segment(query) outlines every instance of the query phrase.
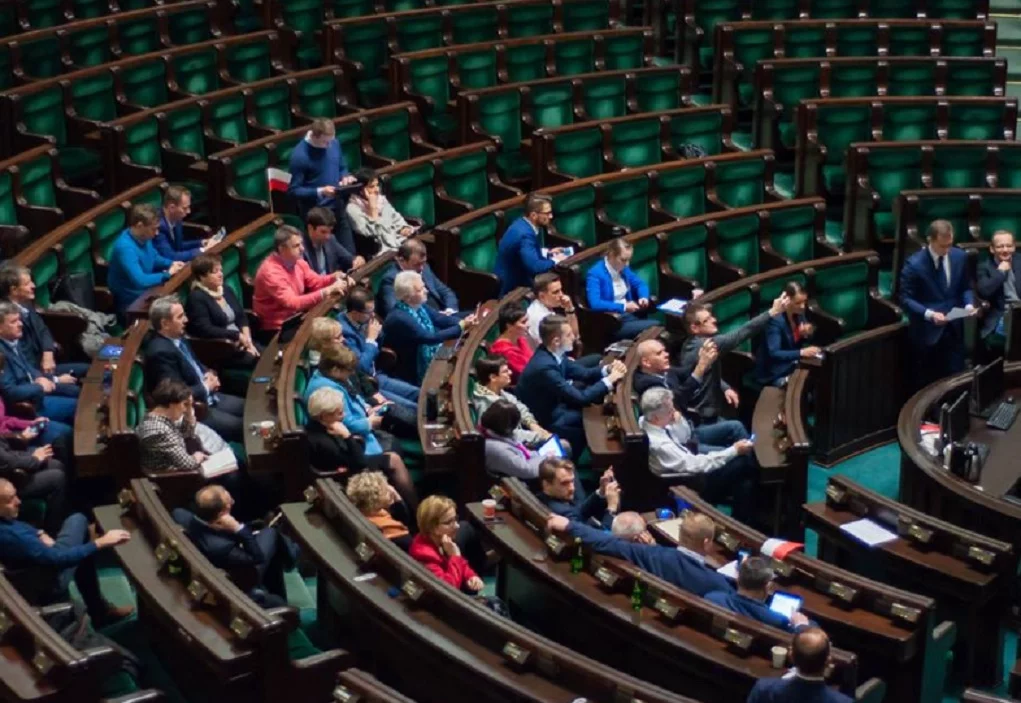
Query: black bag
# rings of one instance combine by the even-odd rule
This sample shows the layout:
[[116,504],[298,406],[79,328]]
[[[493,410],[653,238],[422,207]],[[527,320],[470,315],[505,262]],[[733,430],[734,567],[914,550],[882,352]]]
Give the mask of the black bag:
[[65,274],[57,280],[52,291],[52,300],[57,301],[64,301],[72,303],[88,310],[96,310],[95,297],[95,285],[91,273],[85,272]]

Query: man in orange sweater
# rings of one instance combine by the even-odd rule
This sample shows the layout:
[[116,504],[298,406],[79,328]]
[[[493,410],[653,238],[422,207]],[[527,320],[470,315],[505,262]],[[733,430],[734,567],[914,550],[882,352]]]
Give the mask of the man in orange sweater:
[[278,228],[274,237],[274,252],[266,258],[260,266],[256,275],[254,286],[253,307],[260,320],[260,326],[263,338],[272,336],[287,318],[307,310],[328,296],[345,292],[350,281],[342,271],[327,275],[316,274],[303,258],[303,244],[301,232],[293,227],[285,225]]

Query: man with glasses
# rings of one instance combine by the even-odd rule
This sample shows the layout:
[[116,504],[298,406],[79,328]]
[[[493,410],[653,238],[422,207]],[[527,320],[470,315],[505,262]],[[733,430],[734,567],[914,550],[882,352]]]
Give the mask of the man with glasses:
[[561,248],[554,248],[549,251],[549,258],[544,257],[541,250],[539,234],[543,230],[548,228],[553,219],[552,202],[548,196],[532,194],[527,200],[524,215],[511,224],[500,239],[494,272],[501,282],[500,296],[503,296],[519,286],[531,286],[536,275],[550,271],[554,264],[567,257]]
[[[753,318],[735,330],[721,334],[710,306],[696,301],[688,304],[684,314],[684,323],[690,335],[681,348],[679,368],[681,374],[690,375],[699,361],[699,353],[703,345],[710,340],[714,342],[720,358],[763,330],[771,318],[784,314],[789,303],[788,296],[784,293],[774,300],[769,310]],[[718,360],[706,370],[699,386],[689,401],[689,407],[698,413],[704,426],[716,425],[725,403],[737,409],[739,403],[738,393],[723,380],[721,374],[721,365]],[[717,446],[727,446],[748,436],[742,425],[740,435],[730,429],[739,423],[726,423],[721,428],[720,436],[709,436],[704,429],[700,434],[700,441]]]

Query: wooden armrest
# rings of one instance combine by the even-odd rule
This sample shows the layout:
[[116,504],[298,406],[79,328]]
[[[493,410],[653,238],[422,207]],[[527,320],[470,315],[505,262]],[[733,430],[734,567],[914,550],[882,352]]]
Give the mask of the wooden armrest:
[[386,373],[390,373],[396,365],[397,359],[396,353],[390,348],[386,347],[381,347],[376,360],[376,364],[377,370]]
[[885,697],[887,685],[883,681],[877,678],[872,678],[857,687],[854,698],[855,703],[881,703]]

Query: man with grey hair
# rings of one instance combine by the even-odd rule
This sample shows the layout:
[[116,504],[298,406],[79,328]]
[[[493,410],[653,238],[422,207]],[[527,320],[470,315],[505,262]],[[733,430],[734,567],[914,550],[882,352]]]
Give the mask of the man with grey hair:
[[0,302],[0,351],[5,359],[0,376],[0,393],[6,403],[30,402],[41,415],[64,425],[68,431],[73,426],[79,388],[74,377],[68,374],[54,376],[46,374],[33,365],[22,350],[20,342],[23,334],[23,325],[19,308],[13,302]]
[[585,546],[600,554],[623,559],[660,578],[699,596],[715,591],[727,592],[734,590],[729,581],[702,560],[693,558],[688,552],[657,544],[647,529],[644,519],[637,512],[622,512],[614,518],[611,533],[563,516],[551,516],[548,520],[547,527],[549,531],[566,533],[572,538],[580,538]]
[[456,339],[467,329],[476,324],[476,316],[471,314],[460,320],[453,316],[444,315],[425,304],[428,292],[421,276],[417,271],[406,270],[398,273],[394,280],[393,290],[397,301],[394,308],[385,318],[382,333],[386,345],[395,351],[398,360],[392,375],[412,384],[419,385],[439,347],[444,341]]
[[127,226],[115,241],[111,250],[107,278],[107,285],[113,295],[117,313],[121,316],[133,302],[148,290],[162,284],[186,265],[181,261],[173,261],[162,256],[156,251],[153,241],[159,230],[159,214],[153,206],[146,204],[136,204],[131,208],[127,220]]
[[668,388],[654,387],[644,392],[640,400],[641,413],[640,425],[647,435],[649,443],[649,469],[664,480],[702,478],[700,493],[708,502],[720,502],[733,494],[733,516],[749,524],[755,524],[755,495],[759,468],[753,452],[754,446],[750,440],[740,439],[727,448],[720,448],[699,444],[694,440],[692,429],[683,416],[674,406],[673,394]]
[[176,296],[164,296],[152,302],[149,312],[151,334],[144,347],[144,375],[147,389],[151,390],[162,380],[167,378],[181,382],[189,386],[195,400],[206,403],[208,410],[203,422],[228,441],[243,442],[243,421],[244,399],[220,392],[220,381],[215,371],[205,368],[195,355],[184,337],[187,320],[183,307]]

